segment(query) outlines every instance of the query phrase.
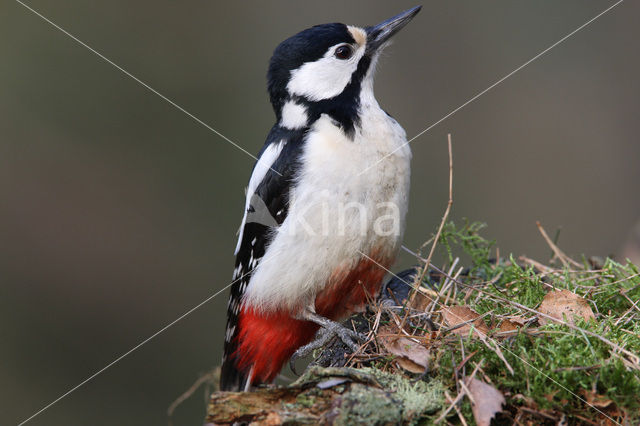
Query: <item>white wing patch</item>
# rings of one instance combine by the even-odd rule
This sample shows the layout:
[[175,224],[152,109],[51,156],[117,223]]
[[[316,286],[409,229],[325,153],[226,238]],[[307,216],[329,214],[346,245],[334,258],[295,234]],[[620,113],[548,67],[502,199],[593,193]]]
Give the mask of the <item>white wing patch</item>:
[[234,254],[237,255],[241,245],[243,234],[251,199],[256,190],[269,170],[273,165],[279,156],[286,141],[282,140],[271,144],[265,149],[255,166],[251,177],[249,183],[246,195],[245,207],[244,214],[240,229],[238,240]]

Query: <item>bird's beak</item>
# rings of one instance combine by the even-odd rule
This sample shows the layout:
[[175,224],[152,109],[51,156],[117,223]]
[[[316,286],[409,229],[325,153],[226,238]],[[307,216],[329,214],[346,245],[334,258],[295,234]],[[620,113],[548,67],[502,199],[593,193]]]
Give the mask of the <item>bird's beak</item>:
[[395,34],[407,24],[421,10],[421,6],[418,6],[405,11],[393,17],[382,22],[377,25],[365,28],[367,35],[367,52],[373,52],[377,50],[382,46]]

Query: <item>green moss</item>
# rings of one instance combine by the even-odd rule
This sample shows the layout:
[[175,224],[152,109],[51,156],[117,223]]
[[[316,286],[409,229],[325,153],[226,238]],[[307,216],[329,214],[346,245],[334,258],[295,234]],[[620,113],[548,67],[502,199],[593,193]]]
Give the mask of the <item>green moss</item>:
[[[601,414],[588,406],[583,399],[583,394],[594,390],[597,394],[613,401],[632,424],[640,419],[640,373],[622,360],[610,345],[597,338],[558,324],[541,325],[535,335],[521,333],[499,340],[502,352],[515,374],[510,374],[497,353],[476,339],[466,338],[462,342],[466,354],[476,352],[467,368],[467,374],[477,362],[483,361],[483,369],[495,386],[508,395],[520,394],[532,399],[539,408],[553,410],[567,414],[570,422],[573,414],[597,420]],[[624,265],[607,258],[600,271],[560,268],[551,273],[543,274],[532,266],[519,265],[514,256],[494,262],[490,262],[490,251],[494,243],[484,239],[478,233],[482,224],[467,224],[460,228],[448,223],[441,237],[440,250],[445,252],[451,263],[455,257],[470,257],[473,264],[468,277],[463,278],[469,285],[481,286],[483,294],[476,298],[477,292],[463,302],[460,295],[459,303],[464,304],[481,314],[491,311],[493,315],[521,315],[535,323],[534,314],[519,309],[508,303],[496,303],[492,295],[519,303],[533,309],[537,309],[550,288],[567,289],[586,298],[596,314],[596,321],[577,321],[577,326],[603,337],[633,353],[640,355],[640,313],[632,305],[640,300],[640,277],[636,266],[629,263]],[[437,351],[434,377],[455,393],[454,370],[463,358],[459,340],[450,340]],[[468,420],[472,419],[469,402],[465,399],[462,410]],[[514,407],[524,402],[513,399],[506,402]],[[492,285],[482,284],[494,279]]]
[[296,403],[303,407],[308,408],[312,407],[313,406],[315,402],[315,398],[313,396],[306,394],[299,394],[296,398]]

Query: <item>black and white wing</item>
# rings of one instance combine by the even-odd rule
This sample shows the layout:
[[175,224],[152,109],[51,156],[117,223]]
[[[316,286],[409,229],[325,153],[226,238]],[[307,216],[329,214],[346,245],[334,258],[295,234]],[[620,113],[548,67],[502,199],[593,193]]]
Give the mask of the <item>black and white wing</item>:
[[275,126],[270,132],[254,167],[247,190],[244,215],[235,252],[236,258],[230,295],[228,304],[223,361],[221,375],[221,390],[243,390],[247,379],[244,373],[236,369],[234,354],[237,348],[238,316],[241,308],[242,298],[251,278],[252,273],[264,255],[273,235],[272,228],[277,227],[285,220],[288,212],[289,193],[301,154],[304,135],[304,130],[291,131]]

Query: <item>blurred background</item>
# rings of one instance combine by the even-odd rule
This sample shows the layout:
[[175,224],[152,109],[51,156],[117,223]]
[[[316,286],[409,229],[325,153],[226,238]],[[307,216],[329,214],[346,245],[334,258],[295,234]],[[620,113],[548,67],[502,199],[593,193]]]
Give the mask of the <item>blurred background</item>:
[[[235,241],[252,159],[16,2],[5,0],[0,6],[0,372],[0,424],[17,424],[230,282]],[[414,141],[411,201],[405,245],[417,249],[435,230],[446,205],[448,191],[446,133],[453,133],[455,219],[467,218],[488,223],[484,235],[497,241],[502,253],[523,254],[546,261],[550,252],[534,225],[539,219],[551,235],[561,227],[559,246],[572,255],[622,255],[622,250],[640,213],[640,154],[638,113],[640,109],[639,2],[625,2]],[[243,147],[256,154],[274,120],[265,89],[266,65],[274,47],[285,38],[313,24],[336,21],[364,25],[376,23],[412,6],[416,1],[299,2],[123,1],[98,2],[29,0],[27,4]],[[608,7],[613,1],[441,1],[424,1],[422,13],[399,34],[380,62],[376,84],[377,98],[412,137]],[[31,421],[35,425],[90,424],[166,425],[166,409],[197,377],[220,362],[227,293],[214,299]],[[176,410],[174,425],[201,425],[204,413],[204,394],[200,391]],[[411,264],[412,258],[402,255],[396,270]]]

